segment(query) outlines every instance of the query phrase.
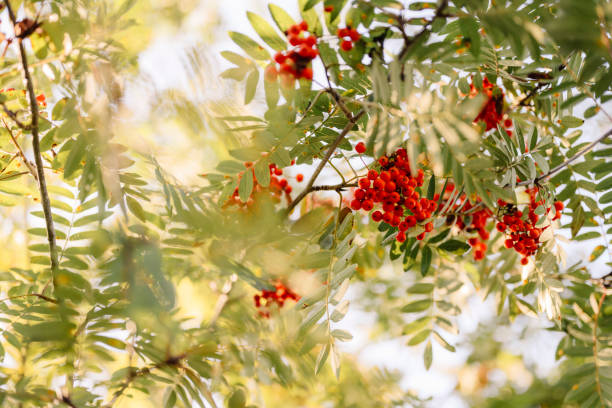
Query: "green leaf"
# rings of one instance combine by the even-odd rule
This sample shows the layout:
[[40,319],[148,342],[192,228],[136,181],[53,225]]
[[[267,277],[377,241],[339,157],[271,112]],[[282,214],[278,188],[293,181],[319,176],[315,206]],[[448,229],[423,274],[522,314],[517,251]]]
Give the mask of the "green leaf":
[[146,221],[146,215],[144,210],[141,205],[137,200],[130,196],[126,196],[126,203],[128,208],[132,214],[133,214],[139,219],[144,222]]
[[428,246],[424,246],[421,251],[422,255],[421,266],[421,274],[422,276],[426,276],[431,264],[433,254],[431,248]]
[[253,69],[247,78],[245,93],[245,97],[244,101],[245,105],[249,104],[253,99],[256,93],[257,87],[259,80],[259,72],[257,69]]
[[280,38],[277,33],[274,29],[265,19],[260,16],[256,14],[251,12],[247,12],[247,17],[254,29],[262,40],[272,48],[278,51],[284,50],[287,46],[287,42]]
[[81,166],[81,162],[84,156],[87,144],[84,136],[79,136],[75,142],[70,146],[70,152],[66,160],[64,167],[64,172],[63,174],[65,179],[70,179],[74,174]]
[[260,160],[255,164],[254,169],[255,173],[255,177],[259,185],[263,187],[267,187],[270,182],[270,172],[268,164],[265,160]]
[[416,313],[424,311],[430,308],[432,304],[432,300],[428,298],[428,299],[417,300],[406,305],[401,308],[401,312],[406,313]]
[[315,5],[321,1],[322,0],[307,0],[302,9],[303,11],[307,11],[314,7]]
[[433,335],[437,342],[443,347],[449,351],[454,352],[455,352],[455,347],[449,344],[437,331],[433,331]]
[[466,252],[470,249],[470,246],[466,243],[462,241],[452,239],[444,242],[438,246],[439,249],[459,255],[460,255]]
[[246,396],[243,390],[239,388],[235,390],[234,390],[228,400],[228,408],[244,408],[246,405]]
[[247,36],[243,34],[233,31],[229,33],[230,38],[250,56],[257,60],[265,61],[270,59],[270,54],[263,47],[253,40]]
[[419,282],[407,289],[407,293],[421,294],[425,294],[430,293],[432,292],[434,288],[434,284],[430,283]]
[[603,180],[597,184],[596,190],[599,191],[604,191],[608,190],[612,188],[612,177],[608,177],[608,178]]
[[606,248],[606,247],[602,245],[598,245],[592,252],[590,256],[589,257],[589,261],[592,262],[598,259],[604,252]]
[[435,181],[435,176],[433,173],[429,181],[427,193],[427,198],[432,201],[435,193],[436,184]]
[[579,205],[575,211],[573,215],[572,221],[571,224],[571,230],[572,238],[575,237],[584,224],[585,220],[585,214],[583,209],[581,205]]
[[336,330],[332,330],[331,335],[341,341],[348,341],[352,339],[353,335],[347,331],[339,329],[334,329]]
[[431,366],[433,360],[433,356],[432,347],[431,341],[428,341],[425,347],[423,358],[424,358],[424,364],[427,371]]
[[239,185],[239,197],[242,202],[246,202],[249,198],[252,192],[253,188],[253,173],[251,169],[247,169],[242,176]]
[[427,339],[431,332],[431,329],[426,329],[422,331],[413,336],[407,343],[407,345],[412,346],[417,345],[421,343],[425,340]]
[[296,24],[293,18],[282,8],[274,4],[269,4],[268,7],[273,19],[278,27],[283,33],[288,30],[291,26]]
[[584,122],[584,120],[578,118],[573,116],[563,116],[560,121],[562,126],[569,128],[573,128],[581,126]]
[[315,375],[316,375],[320,372],[326,361],[328,357],[330,349],[330,345],[328,342],[320,351],[317,358],[315,366]]

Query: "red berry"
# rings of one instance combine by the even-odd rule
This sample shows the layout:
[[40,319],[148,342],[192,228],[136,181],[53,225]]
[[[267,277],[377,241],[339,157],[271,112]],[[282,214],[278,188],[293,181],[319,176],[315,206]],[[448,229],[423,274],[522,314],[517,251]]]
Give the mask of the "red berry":
[[356,152],[360,154],[362,154],[366,151],[366,147],[364,143],[363,142],[359,142],[355,147]]
[[528,258],[524,257],[525,258],[522,258],[520,262],[521,262],[521,265],[527,265],[529,261],[528,262]]
[[511,127],[512,127],[513,123],[511,119],[506,119],[504,122],[504,127],[508,128]]
[[351,201],[350,206],[352,210],[357,211],[360,209],[361,209],[361,203],[359,200],[355,199]]
[[555,210],[558,211],[562,211],[564,209],[564,205],[563,202],[559,201],[556,201],[554,204]]
[[278,64],[283,64],[285,61],[287,57],[283,53],[279,52],[275,54],[274,59]]
[[376,180],[378,177],[378,173],[377,171],[372,169],[373,170],[369,170],[367,176],[369,180]]
[[302,21],[299,25],[299,28],[303,31],[307,31],[308,29],[308,23],[306,21]]
[[404,232],[402,231],[401,231],[397,234],[396,239],[399,242],[404,242],[406,240],[406,236]]
[[431,232],[433,229],[433,224],[434,223],[430,222],[425,225],[425,231],[427,232]]
[[416,236],[416,239],[419,240],[419,241],[424,239],[425,235],[425,233],[423,232]]
[[370,180],[367,178],[361,178],[358,183],[360,188],[365,189],[369,188],[370,186]]
[[325,12],[330,13],[334,10],[334,7],[330,5],[329,6],[325,6],[324,9]]
[[279,168],[275,168],[274,173],[277,176],[279,176],[283,174],[283,170]]
[[339,28],[337,31],[337,36],[341,38],[343,37],[347,37],[349,34],[349,30],[346,28]]
[[350,51],[353,47],[353,43],[352,42],[347,40],[343,40],[340,45],[341,49],[346,52]]
[[313,78],[313,73],[312,68],[308,67],[305,67],[301,72],[301,77],[304,79],[308,80],[312,80]]
[[380,222],[382,220],[383,216],[383,214],[379,211],[377,210],[372,213],[372,219],[376,222]]
[[303,174],[297,174],[296,179],[297,182],[302,182],[304,178]]
[[360,34],[354,29],[350,29],[348,35],[351,39],[351,41],[355,42],[359,40],[360,38]]
[[373,202],[370,200],[366,200],[361,203],[362,207],[365,211],[369,211],[373,209]]
[[474,253],[474,259],[476,260],[480,260],[484,259],[485,255],[484,251],[480,250],[476,250]]
[[503,223],[499,222],[500,223],[497,223],[496,227],[498,231],[503,232],[506,230],[507,226]]

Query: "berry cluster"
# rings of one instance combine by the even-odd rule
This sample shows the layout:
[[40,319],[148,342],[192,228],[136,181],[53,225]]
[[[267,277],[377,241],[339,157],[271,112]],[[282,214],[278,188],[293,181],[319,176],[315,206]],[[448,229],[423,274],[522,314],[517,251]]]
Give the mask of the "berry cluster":
[[[294,48],[289,50],[276,53],[274,57],[274,63],[266,68],[265,73],[266,80],[275,81],[279,75],[284,86],[292,86],[295,79],[303,79],[312,80],[313,76],[313,72],[310,66],[311,61],[319,55],[318,51],[315,47],[317,43],[317,38],[312,33],[305,37],[302,33],[307,33],[308,25],[305,21],[292,26],[285,33],[289,42]],[[280,65],[277,68],[276,64]]]
[[[420,168],[416,176],[412,176],[406,150],[401,148],[389,156],[382,156],[377,160],[379,170],[369,169],[367,176],[358,180],[359,188],[355,190],[353,199],[350,204],[351,208],[356,211],[362,209],[366,211],[372,210],[377,203],[381,205],[383,211],[377,210],[370,215],[375,222],[383,221],[388,224],[399,229],[396,240],[403,243],[406,239],[406,231],[431,217],[432,213],[438,208],[435,201],[420,197],[420,193],[416,189],[422,186],[424,181],[424,173]],[[433,231],[433,222],[428,222],[423,225],[425,231],[418,234],[417,239],[422,240],[426,233]],[[358,153],[361,149],[359,143],[356,147]]]
[[[277,202],[279,202],[283,194],[283,192],[289,203],[291,200],[290,192],[292,192],[292,188],[288,183],[287,178],[279,178],[276,176],[281,176],[284,172],[273,163],[269,164],[270,176],[271,174],[269,186],[265,188],[258,183],[255,174],[253,164],[252,162],[245,162],[244,165],[248,169],[244,171],[251,171],[253,175],[253,191],[251,196],[246,202],[242,202],[239,197],[239,189],[236,187],[231,198],[227,201],[226,206],[234,205],[242,208],[251,206],[255,200],[253,196],[266,190],[272,194],[272,198]],[[239,180],[244,173],[245,172],[239,173]]]
[[353,47],[355,42],[359,41],[361,37],[357,30],[349,26],[344,28],[339,28],[337,31],[337,36],[342,40],[340,44],[341,49],[346,52],[350,51]]
[[[491,234],[487,231],[486,226],[489,220],[493,215],[492,211],[481,205],[481,199],[478,199],[473,203],[469,201],[465,202],[466,197],[463,193],[459,198],[458,202],[454,204],[451,208],[456,211],[460,209],[461,213],[456,215],[456,224],[458,228],[468,233],[475,233],[478,235],[468,239],[469,245],[474,249],[473,254],[474,260],[478,261],[484,259],[487,248],[486,242]],[[455,220],[455,215],[449,215],[447,218],[447,224],[452,224]],[[451,193],[454,189],[454,185],[449,184],[446,189],[446,193]]]
[[[509,136],[512,136],[512,131],[508,129],[511,128],[513,124],[511,119],[507,118],[504,120],[503,108],[504,102],[504,94],[502,90],[494,85],[485,77],[482,84],[483,92],[488,97],[487,101],[477,116],[474,120],[475,123],[481,121],[485,123],[486,131],[497,128],[498,124],[502,123]],[[470,98],[475,96],[479,93],[474,84],[470,84]]]
[[270,318],[270,312],[273,305],[276,304],[278,308],[282,308],[287,300],[290,299],[294,301],[299,301],[300,297],[280,281],[275,283],[275,290],[262,290],[260,294],[254,294],[254,303],[259,315],[264,318]]
[[[506,248],[512,248],[522,255],[521,264],[525,265],[529,262],[527,257],[535,254],[539,247],[541,234],[547,227],[540,228],[535,226],[540,218],[535,212],[536,208],[544,204],[544,200],[535,200],[539,188],[536,187],[526,190],[530,197],[530,201],[526,215],[512,204],[509,204],[502,200],[497,200],[503,215],[502,220],[496,224],[497,230],[510,236],[505,241]],[[552,221],[560,218],[563,207],[563,203],[559,201],[554,203],[555,214]],[[546,208],[546,215],[550,212],[551,208]]]

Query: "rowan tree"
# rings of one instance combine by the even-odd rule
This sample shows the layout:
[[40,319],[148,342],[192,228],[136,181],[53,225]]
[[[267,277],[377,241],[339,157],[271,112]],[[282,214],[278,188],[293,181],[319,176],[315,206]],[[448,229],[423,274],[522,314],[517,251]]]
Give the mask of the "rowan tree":
[[[458,341],[473,347],[465,367],[479,367],[478,392],[464,393],[466,403],[478,406],[612,407],[612,305],[610,298],[612,182],[612,120],[605,103],[612,98],[611,5],[597,0],[459,0],[419,1],[379,0],[298,0],[298,15],[270,2],[268,17],[246,12],[256,38],[233,30],[228,35],[237,47],[220,55],[232,66],[219,76],[242,90],[244,99],[230,108],[223,98],[207,103],[190,94],[152,89],[149,130],[164,132],[158,121],[171,118],[192,135],[189,149],[181,152],[169,141],[160,149],[142,148],[146,128],[129,125],[126,89],[146,80],[138,70],[139,57],[162,24],[178,29],[195,7],[191,2],[158,5],[143,1],[3,0],[3,64],[0,73],[0,200],[5,247],[1,251],[0,399],[5,406],[34,407],[62,406],[79,407],[150,406],[185,407],[328,406],[349,407],[430,406],[425,394],[400,387],[401,372],[365,366],[340,346],[354,337],[343,319],[355,308],[375,316],[371,339],[399,339],[422,354],[424,368],[429,370],[439,353],[454,352]],[[508,325],[527,316],[562,336],[554,355],[559,360],[556,378],[534,378],[525,390],[511,381],[484,392],[504,347],[489,326],[461,338],[457,322],[473,297],[492,298],[498,325]],[[214,151],[214,164],[200,163],[196,177],[180,178],[165,156],[182,166],[189,152]],[[196,53],[185,52],[193,73],[202,65]]]

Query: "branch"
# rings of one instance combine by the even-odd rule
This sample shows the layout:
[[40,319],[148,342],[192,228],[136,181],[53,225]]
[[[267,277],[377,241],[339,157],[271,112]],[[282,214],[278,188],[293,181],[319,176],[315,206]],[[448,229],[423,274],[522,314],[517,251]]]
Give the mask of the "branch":
[[362,109],[359,113],[349,118],[349,122],[335,140],[327,151],[324,157],[315,170],[312,176],[304,189],[288,206],[287,213],[291,212],[303,198],[313,190],[313,185],[322,170],[331,157],[333,153],[358,120],[365,114],[365,110]]
[[25,165],[36,181],[37,179],[38,181],[38,176],[35,169],[29,161],[25,155],[21,147],[15,137],[11,129],[10,128],[2,118],[2,123],[9,133],[11,139],[13,143],[18,150],[20,156]]
[[589,152],[598,144],[607,138],[612,135],[612,130],[609,131],[582,149],[578,152],[572,157],[568,159],[548,172],[539,176],[532,180],[528,180],[520,182],[515,185],[522,186],[526,185],[537,184],[541,181],[545,180],[552,177],[570,164],[582,156]]
[[36,297],[49,302],[56,304],[58,303],[57,300],[40,293],[28,293],[30,294],[26,294],[8,297],[6,298],[0,299],[0,303],[2,303],[6,301],[15,299],[20,298],[32,296],[32,297]]
[[344,182],[339,184],[333,185],[326,185],[312,186],[311,191],[337,191],[339,192],[344,190],[344,188],[351,187],[358,187],[358,183],[348,183]]
[[4,102],[0,102],[2,106],[4,111],[18,126],[19,127],[24,130],[31,130],[31,125],[27,125],[20,121],[17,117],[17,116],[16,112],[14,112],[7,108],[6,104]]
[[[31,115],[31,122],[32,142],[34,153],[40,193],[46,225],[50,253],[51,267],[54,288],[57,289],[56,274],[59,266],[55,230],[51,210],[51,204],[46,184],[40,147],[38,121],[39,117],[38,106],[34,89],[33,83],[28,64],[26,50],[21,39],[18,43],[24,77],[26,82],[30,105]],[[16,17],[9,0],[4,0],[14,30],[17,23]]]
[[602,388],[601,390],[600,367],[598,361],[598,337],[597,333],[598,327],[598,323],[600,315],[604,300],[606,297],[606,292],[604,291],[598,303],[598,309],[594,315],[593,318],[594,323],[593,324],[592,334],[593,346],[593,351],[595,370],[596,390],[599,397],[601,401],[603,401]]
[[148,375],[154,370],[166,367],[179,366],[182,360],[187,357],[187,352],[177,356],[171,356],[162,361],[140,369],[130,370],[126,379],[124,382],[114,394],[111,400],[105,407],[110,408],[115,404],[118,399],[130,386],[135,379]]
[[398,60],[401,62],[404,58],[411,47],[416,41],[427,33],[430,27],[437,18],[444,17],[448,16],[444,12],[444,11],[448,5],[448,0],[441,0],[436,9],[433,18],[427,22],[419,32],[410,38],[407,35],[404,30],[404,22],[403,17],[399,16],[398,22],[401,27],[402,36],[404,37],[404,45],[398,56]]

